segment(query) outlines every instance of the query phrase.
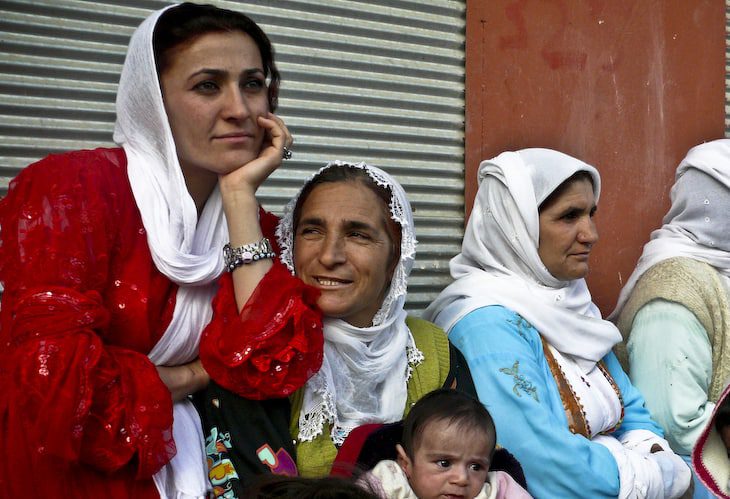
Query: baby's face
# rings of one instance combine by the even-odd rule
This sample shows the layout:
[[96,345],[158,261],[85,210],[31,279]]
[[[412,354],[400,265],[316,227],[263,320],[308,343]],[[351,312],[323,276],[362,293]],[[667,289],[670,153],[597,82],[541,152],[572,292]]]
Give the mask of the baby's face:
[[490,457],[495,444],[493,436],[486,435],[478,431],[464,431],[444,420],[428,423],[414,451],[414,456],[412,460],[398,447],[399,463],[403,469],[415,494],[421,499],[472,499],[483,489],[490,463]]

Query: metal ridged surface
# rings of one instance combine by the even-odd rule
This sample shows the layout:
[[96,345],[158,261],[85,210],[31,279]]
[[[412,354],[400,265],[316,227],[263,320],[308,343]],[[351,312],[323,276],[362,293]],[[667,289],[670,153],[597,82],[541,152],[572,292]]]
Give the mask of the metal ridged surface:
[[[387,0],[350,1],[282,0],[275,2],[253,0],[244,2],[210,2],[247,13],[261,25],[273,41],[282,78],[279,112],[295,135],[294,157],[259,191],[263,206],[277,213],[309,174],[331,159],[366,161],[388,170],[402,182],[413,204],[419,244],[417,261],[409,287],[409,309],[420,310],[449,282],[447,260],[459,251],[463,232],[464,42],[465,1],[433,0],[426,2]],[[129,36],[145,15],[169,2],[153,1],[102,2],[59,0],[34,0],[30,1],[0,1],[0,190],[4,193],[8,181],[24,166],[52,152],[112,145],[115,91]]]
[[725,137],[730,139],[730,0],[726,0],[726,33],[725,31],[726,38],[725,61]]

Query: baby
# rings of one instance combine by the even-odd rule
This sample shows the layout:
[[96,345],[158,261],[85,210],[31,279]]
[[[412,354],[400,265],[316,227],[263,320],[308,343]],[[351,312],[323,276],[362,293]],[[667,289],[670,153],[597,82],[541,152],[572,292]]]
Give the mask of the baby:
[[441,498],[478,499],[527,498],[532,497],[505,472],[489,472],[490,462],[496,446],[496,431],[491,416],[480,402],[461,392],[448,389],[439,389],[425,396],[414,405],[405,419],[402,440],[397,446],[397,462],[389,460],[381,461],[359,480],[384,498],[416,498],[420,499]]

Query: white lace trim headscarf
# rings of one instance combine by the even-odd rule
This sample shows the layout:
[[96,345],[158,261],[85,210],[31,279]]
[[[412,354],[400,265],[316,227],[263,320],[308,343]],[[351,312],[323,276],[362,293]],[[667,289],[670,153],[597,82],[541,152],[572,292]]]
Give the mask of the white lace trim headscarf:
[[590,371],[621,337],[615,325],[601,318],[599,310],[593,303],[584,279],[561,281],[550,274],[538,255],[539,231],[539,206],[554,190],[575,173],[585,171],[592,176],[596,203],[600,194],[600,178],[596,169],[577,159],[557,151],[536,148],[504,153],[481,163],[478,171],[479,187],[474,206],[465,233],[461,253],[450,261],[451,276],[455,279],[424,312],[424,318],[431,320],[448,332],[463,317],[476,309],[490,305],[502,305],[526,318],[553,347],[576,362],[584,372]]
[[650,241],[646,244],[635,269],[620,294],[616,308],[610,315],[611,319],[617,318],[640,277],[653,266],[664,260],[675,257],[688,257],[710,264],[723,276],[726,287],[730,282],[730,139],[719,139],[693,147],[679,164],[670,196],[672,204],[663,221],[662,227],[652,232]]
[[[159,271],[179,286],[172,320],[164,334],[148,355],[155,365],[179,365],[197,358],[201,333],[212,317],[211,301],[216,291],[216,281],[223,269],[222,248],[228,238],[220,195],[217,186],[208,200],[199,221],[195,204],[186,187],[169,123],[164,107],[155,65],[152,41],[154,28],[161,14],[172,5],[151,14],[132,35],[121,75],[116,102],[117,117],[113,140],[124,149],[127,159],[127,169],[132,191],[146,231],[148,243],[154,263]],[[209,487],[200,420],[192,404],[185,400],[174,404],[173,434],[178,454],[154,478],[161,498],[205,498]]]
[[[340,446],[352,429],[364,423],[397,421],[402,418],[407,397],[407,383],[413,368],[423,360],[423,355],[416,347],[413,337],[405,323],[406,315],[404,308],[408,276],[414,263],[416,244],[411,208],[402,186],[391,176],[379,168],[365,164],[334,161],[322,168],[306,182],[305,186],[327,169],[333,167],[364,169],[375,184],[389,189],[391,193],[390,208],[391,217],[401,228],[400,256],[388,291],[380,308],[375,315],[372,327],[355,327],[340,319],[324,317],[324,355],[322,368],[305,384],[303,402],[299,420],[299,440],[311,441],[323,432],[325,423],[331,423],[331,440]],[[277,235],[281,251],[280,260],[294,273],[294,211],[302,190],[288,203],[277,229]]]

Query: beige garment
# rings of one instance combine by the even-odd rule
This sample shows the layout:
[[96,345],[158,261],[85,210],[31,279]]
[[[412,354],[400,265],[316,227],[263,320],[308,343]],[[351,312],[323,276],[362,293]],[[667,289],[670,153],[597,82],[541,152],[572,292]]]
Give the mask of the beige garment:
[[[359,481],[364,484],[382,497],[390,499],[419,499],[413,491],[403,470],[395,461],[389,460],[382,460],[372,470],[364,475]],[[489,472],[487,481],[478,495],[473,499],[497,499],[497,486],[493,486],[497,481],[497,472]]]
[[675,257],[660,262],[653,266],[640,278],[617,319],[617,325],[623,336],[623,342],[616,345],[615,352],[626,371],[630,372],[626,347],[632,328],[634,317],[644,305],[655,299],[662,299],[683,305],[694,314],[707,332],[712,349],[713,372],[708,397],[713,402],[717,401],[730,374],[730,303],[727,290],[717,271],[711,265],[686,257]]

